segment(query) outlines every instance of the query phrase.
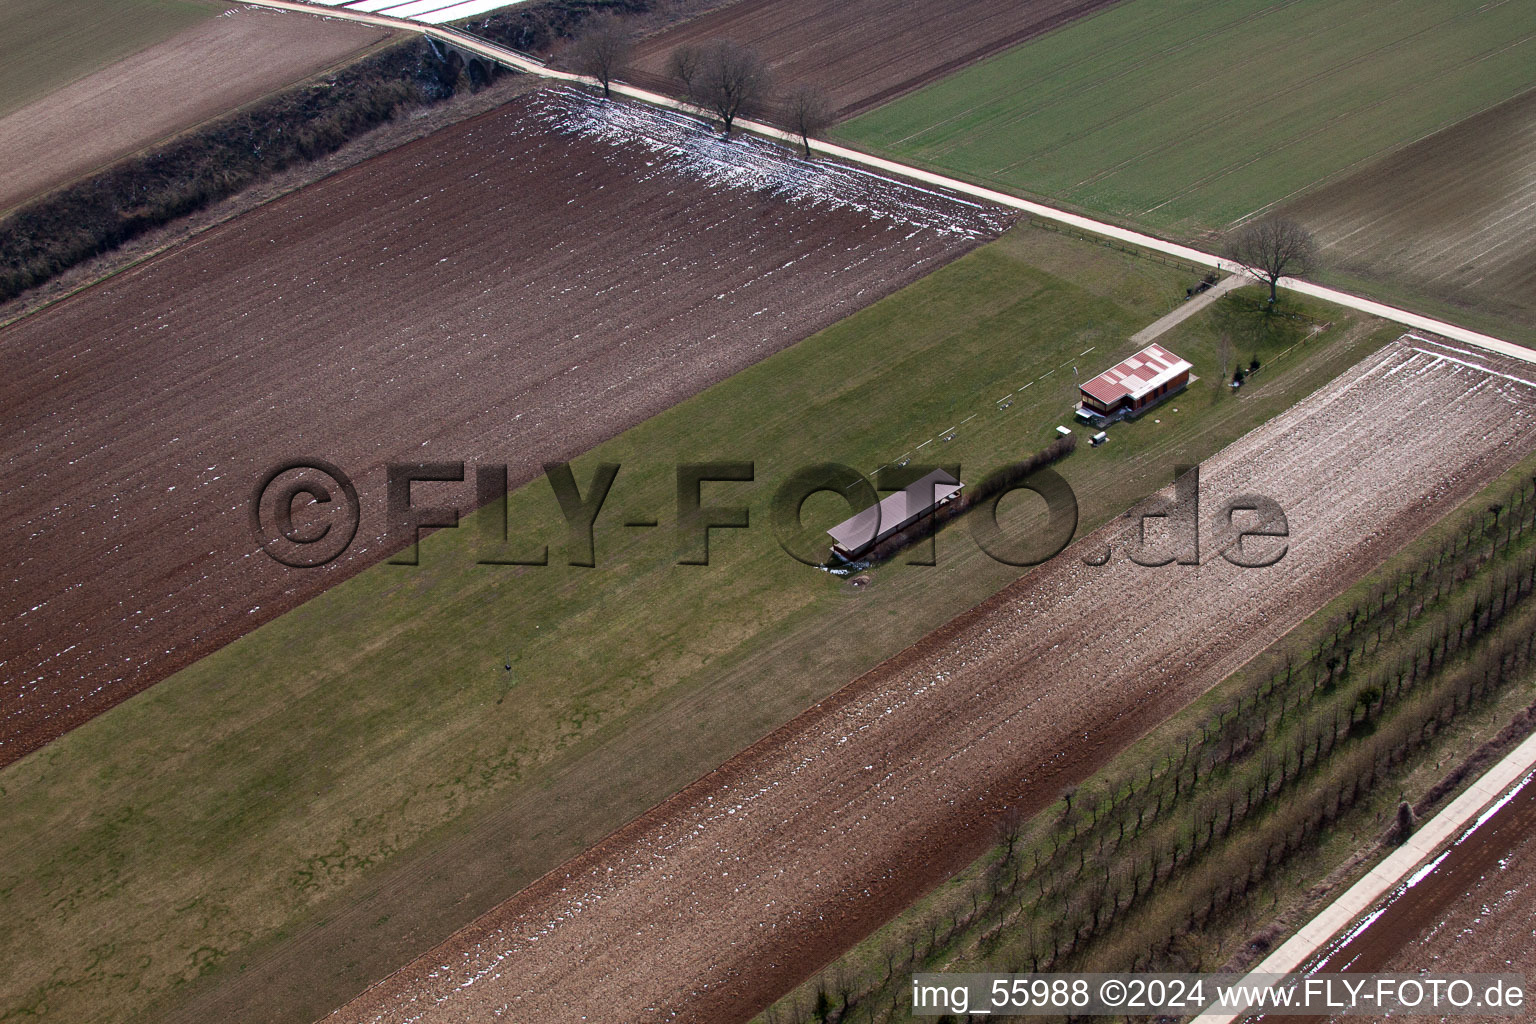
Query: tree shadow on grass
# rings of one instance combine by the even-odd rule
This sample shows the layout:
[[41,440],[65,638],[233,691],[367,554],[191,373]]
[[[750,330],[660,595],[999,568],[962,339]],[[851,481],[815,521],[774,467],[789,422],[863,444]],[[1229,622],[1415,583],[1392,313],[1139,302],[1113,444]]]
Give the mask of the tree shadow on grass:
[[1251,354],[1262,358],[1267,354],[1282,350],[1302,339],[1312,327],[1311,320],[1287,308],[1283,301],[1272,307],[1265,301],[1256,301],[1245,296],[1229,294],[1214,302],[1211,314],[1218,333],[1228,337],[1240,356],[1246,361]]

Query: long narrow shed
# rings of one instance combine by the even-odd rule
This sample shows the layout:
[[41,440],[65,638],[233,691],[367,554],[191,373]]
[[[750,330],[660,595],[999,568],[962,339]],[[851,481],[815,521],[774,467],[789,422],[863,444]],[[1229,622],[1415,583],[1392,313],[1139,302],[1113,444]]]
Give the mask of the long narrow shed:
[[964,486],[952,476],[942,470],[933,470],[906,489],[892,494],[827,531],[832,538],[834,554],[846,560],[853,560],[893,534],[911,525],[950,501]]

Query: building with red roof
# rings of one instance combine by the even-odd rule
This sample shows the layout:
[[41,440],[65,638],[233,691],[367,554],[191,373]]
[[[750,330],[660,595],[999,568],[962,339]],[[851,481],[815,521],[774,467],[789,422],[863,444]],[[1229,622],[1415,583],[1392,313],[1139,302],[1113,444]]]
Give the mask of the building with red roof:
[[1123,411],[1134,417],[1189,384],[1192,364],[1155,343],[1079,386],[1083,408],[1103,417]]

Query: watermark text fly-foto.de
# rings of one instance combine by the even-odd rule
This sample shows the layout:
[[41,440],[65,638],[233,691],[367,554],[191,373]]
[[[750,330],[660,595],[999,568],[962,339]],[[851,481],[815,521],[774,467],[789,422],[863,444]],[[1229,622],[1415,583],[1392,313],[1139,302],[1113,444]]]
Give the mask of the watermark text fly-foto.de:
[[1116,1017],[1157,1016],[1197,1018],[1204,1014],[1238,1017],[1257,1012],[1267,1016],[1380,1016],[1528,1016],[1524,978],[1521,974],[1422,974],[1382,973],[1334,974],[1066,973],[1036,974],[935,973],[913,975],[910,997],[914,1017],[965,1015],[986,1016]]
[[[936,565],[931,527],[952,510],[943,508],[960,489],[960,465],[886,466],[872,479],[844,464],[819,462],[790,473],[773,488],[767,522],[783,552],[807,565],[825,566],[841,551],[848,562],[901,528],[915,530],[906,564]],[[478,565],[545,566],[552,564],[550,546],[521,540],[537,524],[508,521],[508,466],[499,463],[413,462],[385,466],[384,532],[396,565],[419,565],[419,539],[425,530],[458,528],[462,515],[488,507],[480,521],[484,551]],[[276,561],[294,568],[314,568],[333,562],[350,548],[365,514],[359,492],[349,475],[328,460],[306,457],[275,464],[257,480],[249,504],[250,529],[257,544]],[[1020,464],[1002,465],[983,476],[959,506],[975,544],[994,561],[1029,567],[1056,557],[1074,540],[1078,523],[1078,499],[1070,484],[1057,471]],[[753,460],[676,463],[674,535],[677,565],[709,565],[712,534],[754,526],[749,503],[763,485]],[[1146,567],[1200,564],[1202,553],[1199,467],[1175,467],[1174,496],[1147,501],[1126,515],[1137,522],[1122,541],[1124,558]],[[1290,524],[1278,503],[1262,495],[1242,494],[1224,501],[1216,518],[1215,554],[1238,566],[1263,569],[1285,557]],[[553,493],[566,529],[564,565],[597,567],[595,529],[623,467],[616,463],[599,463],[583,486],[567,462],[544,464],[544,479]],[[820,492],[841,496],[852,517],[843,526],[855,535],[829,547],[826,533],[806,528],[802,515],[806,501]],[[1031,529],[1010,528],[998,510],[1004,497],[1029,491],[1043,504],[1044,516]],[[416,489],[423,484],[474,484],[472,504],[423,503]],[[1107,546],[1081,556],[1087,566],[1105,566],[1117,553]],[[888,506],[919,512],[903,523],[880,522]],[[661,528],[657,518],[626,518],[621,525],[635,529]],[[904,494],[905,501],[893,506],[879,494]]]

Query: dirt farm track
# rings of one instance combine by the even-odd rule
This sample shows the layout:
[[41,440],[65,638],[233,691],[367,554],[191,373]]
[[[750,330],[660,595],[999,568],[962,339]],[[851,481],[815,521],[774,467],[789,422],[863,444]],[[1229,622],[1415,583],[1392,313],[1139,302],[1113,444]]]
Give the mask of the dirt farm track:
[[[1408,335],[1226,449],[1202,467],[1200,564],[1144,568],[1125,557],[1136,523],[1118,520],[860,679],[498,908],[327,1019],[333,1024],[508,1020],[724,1021],[745,1019],[976,853],[991,838],[984,822],[1007,806],[1035,812],[1056,799],[1064,773],[1102,762],[1162,717],[1218,681],[1448,509],[1536,446],[1536,385],[1518,367]],[[1285,508],[1290,531],[1288,554],[1269,569],[1239,569],[1218,555],[1230,537],[1221,504],[1241,493],[1271,496]],[[1116,552],[1105,566],[1091,565],[1108,545]]]
[[[298,191],[0,331],[0,356],[10,370],[0,388],[6,428],[0,439],[0,535],[7,578],[0,601],[0,764],[5,764],[384,555],[383,466],[388,461],[508,461],[513,485],[534,477],[543,461],[569,457],[824,327],[1002,230],[1007,216],[829,164],[801,165],[763,142],[721,142],[665,112],[604,105],[575,93],[545,89]],[[249,530],[249,498],[262,472],[280,460],[320,456],[351,473],[362,496],[363,524],[348,555],[322,570],[288,570],[260,554]]]

